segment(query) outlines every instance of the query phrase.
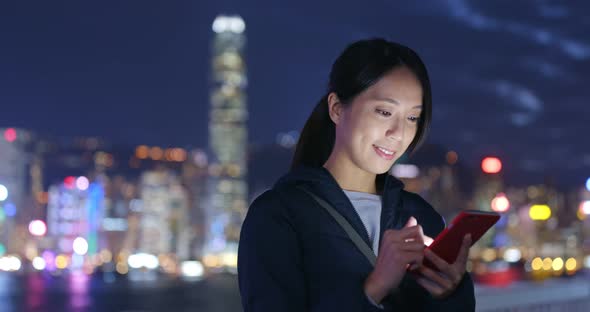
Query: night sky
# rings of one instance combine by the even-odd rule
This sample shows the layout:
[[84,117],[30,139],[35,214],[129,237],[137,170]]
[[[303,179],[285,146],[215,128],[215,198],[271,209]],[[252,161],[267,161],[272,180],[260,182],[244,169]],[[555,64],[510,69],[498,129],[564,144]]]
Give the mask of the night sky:
[[504,159],[506,174],[518,182],[541,183],[547,175],[568,186],[581,186],[590,174],[590,86],[590,1],[391,1],[257,1],[32,1],[0,4],[0,127],[20,127],[60,136],[99,136],[123,144],[191,145],[203,147],[207,146],[211,25],[217,13],[240,14],[246,22],[248,79],[249,135],[254,143],[272,143],[279,132],[300,130],[316,101],[324,94],[331,63],[347,44],[358,39],[380,36],[409,45],[422,56],[429,70],[433,87],[434,117],[430,141],[457,151],[461,161],[472,166],[488,153]]

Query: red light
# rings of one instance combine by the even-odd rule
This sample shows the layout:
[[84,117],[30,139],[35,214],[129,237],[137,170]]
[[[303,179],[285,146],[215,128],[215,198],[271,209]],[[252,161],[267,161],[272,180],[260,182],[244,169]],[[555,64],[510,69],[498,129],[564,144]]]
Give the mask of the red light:
[[74,187],[76,182],[76,178],[72,176],[69,176],[64,179],[64,184],[67,189],[73,189]]
[[29,230],[32,235],[37,236],[41,236],[45,235],[47,230],[46,226],[44,222],[40,220],[33,220],[29,225]]
[[502,193],[500,194],[499,194],[492,200],[491,205],[492,210],[496,211],[497,212],[506,212],[510,207],[510,203],[507,197]]
[[481,166],[483,171],[486,173],[493,174],[500,172],[502,168],[502,164],[500,160],[498,158],[492,157],[486,157],[482,162]]
[[9,128],[5,130],[4,134],[4,138],[9,142],[13,142],[15,141],[17,137],[17,133],[15,129],[13,128]]

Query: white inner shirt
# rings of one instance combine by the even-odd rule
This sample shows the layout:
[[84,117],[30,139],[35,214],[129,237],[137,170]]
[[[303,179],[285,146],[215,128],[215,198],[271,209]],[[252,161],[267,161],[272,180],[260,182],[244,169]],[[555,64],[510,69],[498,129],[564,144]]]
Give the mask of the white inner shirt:
[[381,197],[382,196],[368,193],[343,190],[347,196],[360,217],[368,233],[372,246],[373,251],[377,256],[379,247],[380,231],[381,201]]

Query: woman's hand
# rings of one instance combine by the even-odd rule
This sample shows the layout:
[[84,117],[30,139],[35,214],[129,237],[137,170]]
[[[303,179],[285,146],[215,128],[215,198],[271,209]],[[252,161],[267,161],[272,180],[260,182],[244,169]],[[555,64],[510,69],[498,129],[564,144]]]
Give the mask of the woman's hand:
[[421,226],[417,225],[416,219],[411,217],[403,229],[397,230],[386,230],[384,232],[374,270],[371,273],[366,280],[364,286],[365,292],[374,302],[379,303],[390,291],[398,286],[405,273],[408,266],[412,266],[417,268],[421,266],[424,255],[424,235]]
[[417,274],[416,279],[417,283],[424,287],[434,298],[443,298],[451,294],[457,287],[465,274],[467,261],[471,244],[471,238],[469,234],[464,237],[461,248],[456,260],[452,265],[448,263],[433,252],[428,249],[424,251],[425,257],[433,263],[439,270],[439,273],[425,266],[421,267],[413,272]]

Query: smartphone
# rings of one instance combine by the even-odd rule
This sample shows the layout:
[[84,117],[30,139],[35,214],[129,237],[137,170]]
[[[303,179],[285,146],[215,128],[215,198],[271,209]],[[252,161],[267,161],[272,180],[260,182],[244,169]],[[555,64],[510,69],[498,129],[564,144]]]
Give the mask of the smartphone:
[[[454,263],[459,253],[465,235],[471,234],[471,245],[475,244],[492,226],[496,224],[500,217],[498,213],[494,212],[471,210],[465,210],[455,217],[448,227],[443,230],[434,240],[431,245],[426,248],[432,251],[447,262],[451,264]],[[438,272],[438,268],[425,257],[422,264]]]

